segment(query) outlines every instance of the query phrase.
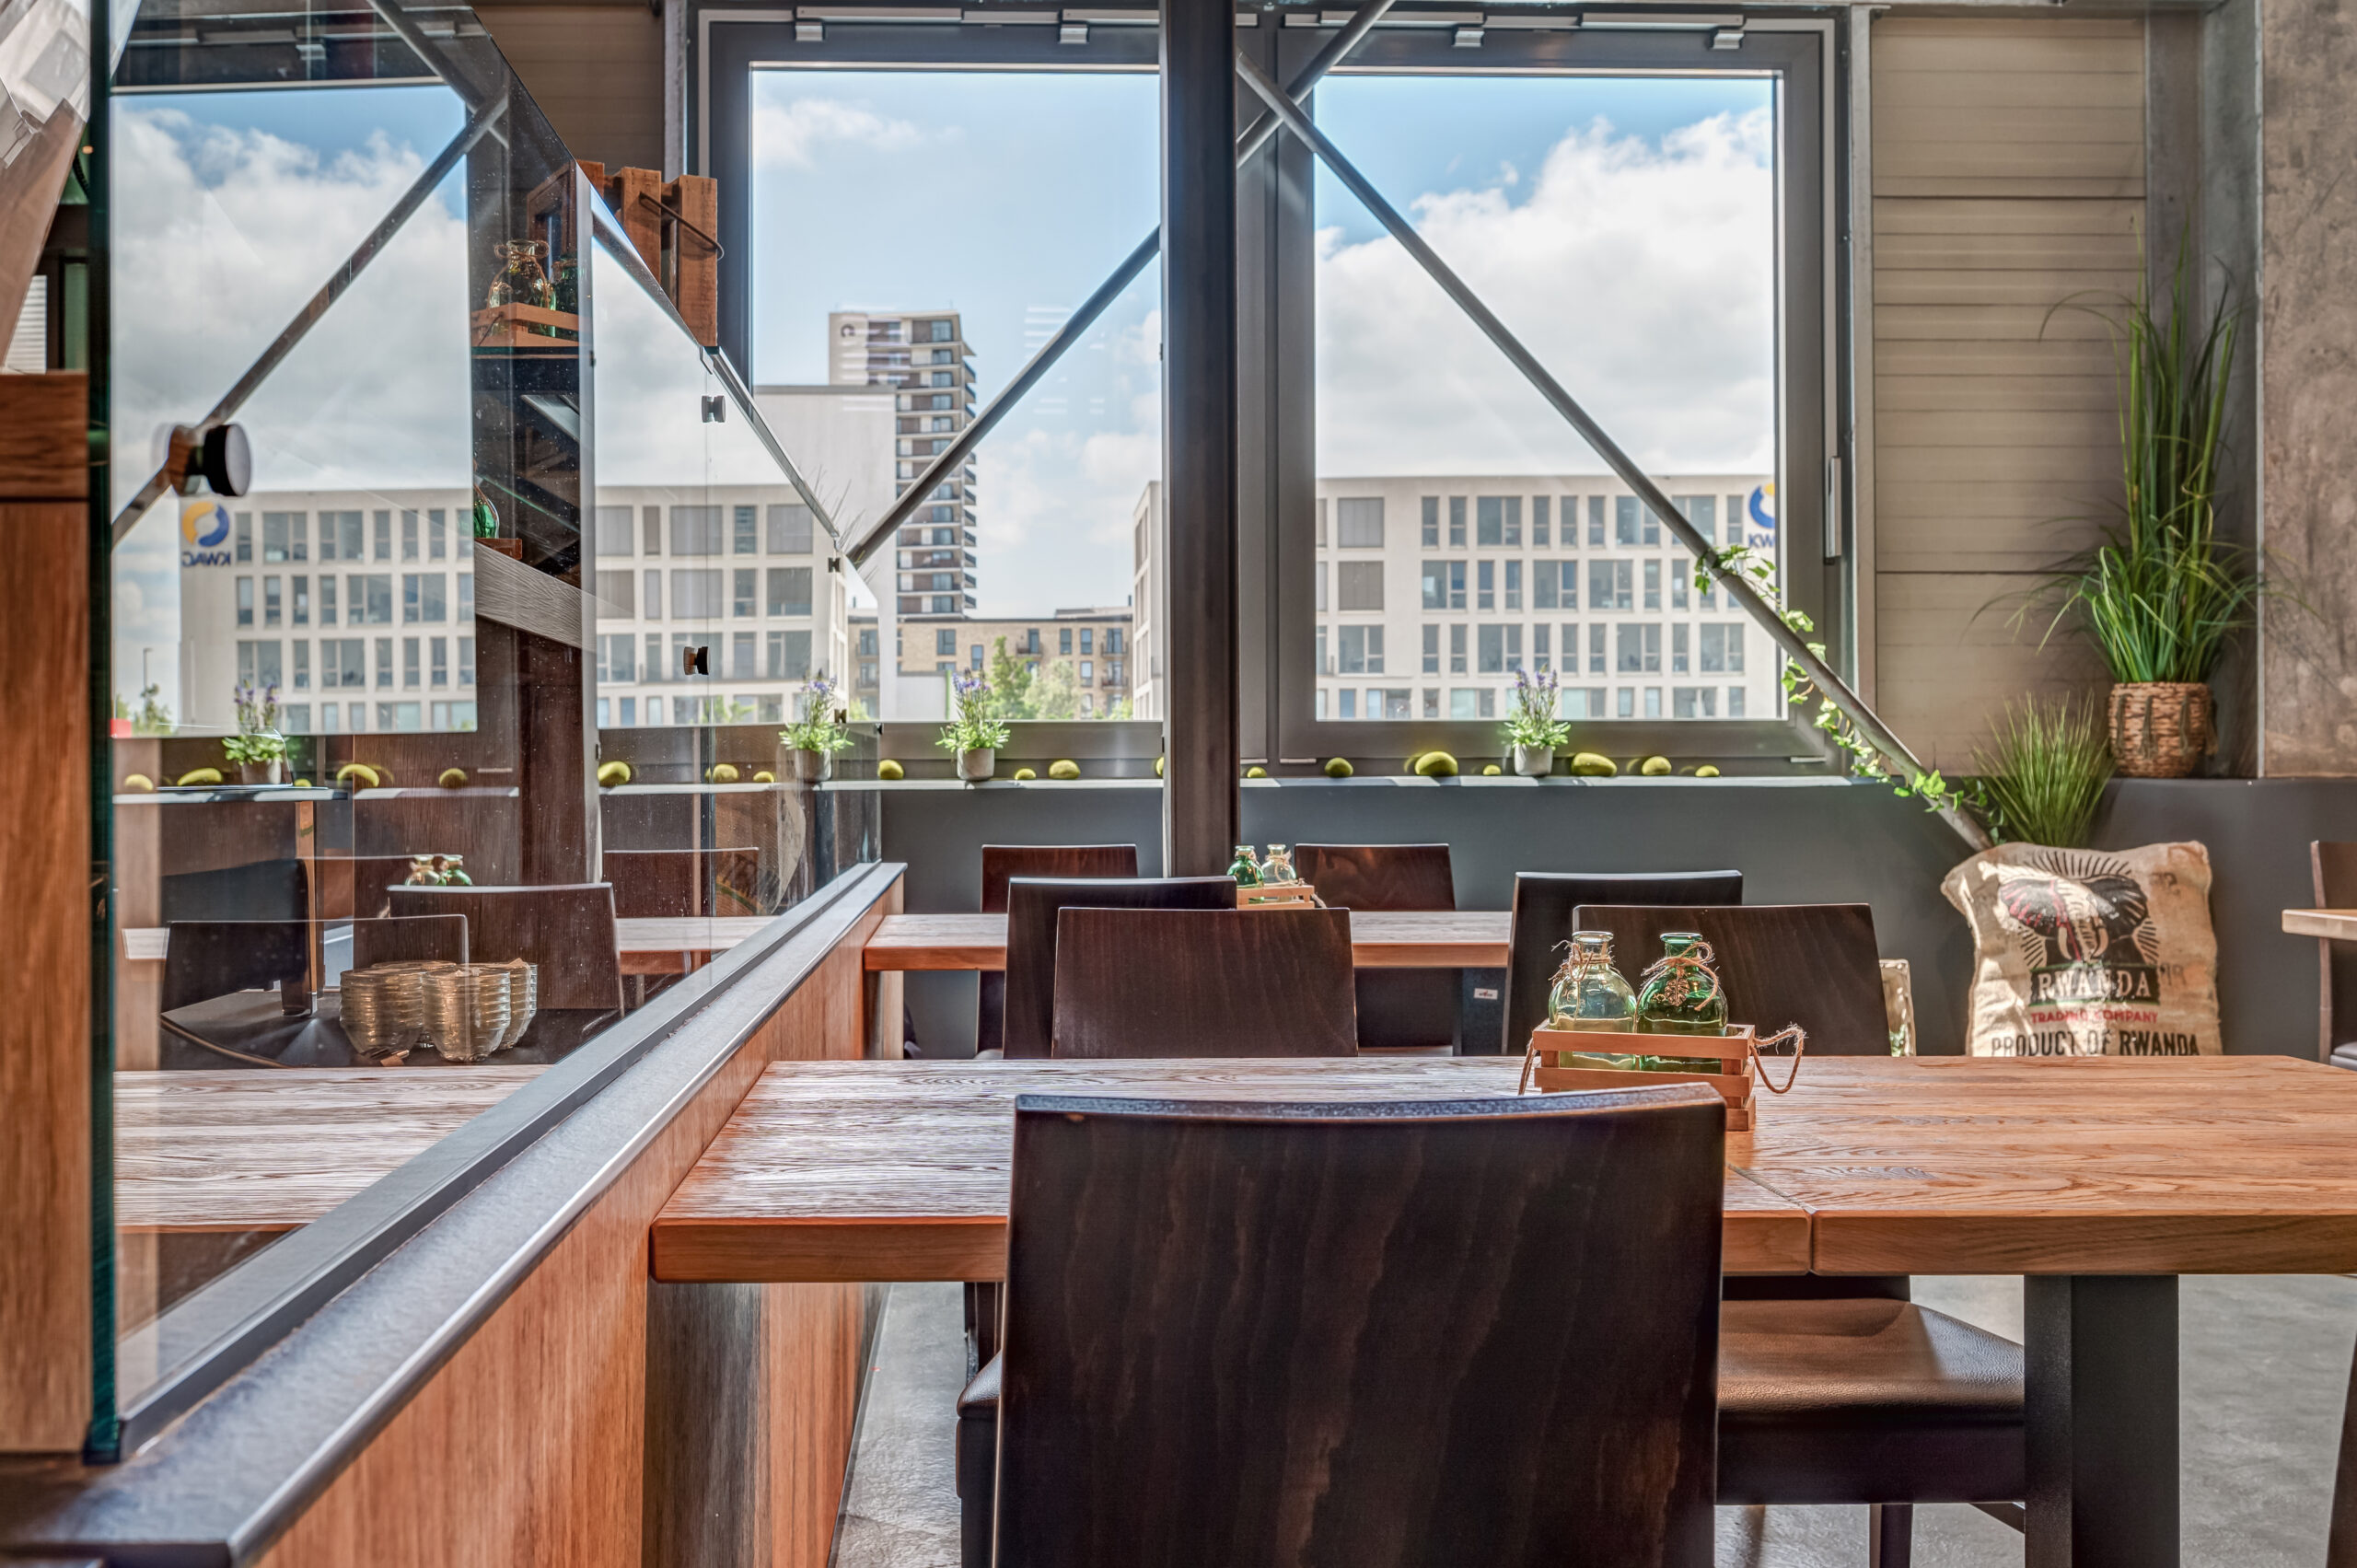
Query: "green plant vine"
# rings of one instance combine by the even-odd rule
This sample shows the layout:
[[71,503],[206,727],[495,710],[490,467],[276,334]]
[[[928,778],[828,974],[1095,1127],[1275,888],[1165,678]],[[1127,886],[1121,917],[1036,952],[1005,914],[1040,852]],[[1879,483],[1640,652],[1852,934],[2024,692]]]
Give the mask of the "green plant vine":
[[[1927,769],[1912,780],[1858,730],[1850,717],[1824,697],[1794,660],[1782,657],[1781,680],[1788,703],[1797,710],[1806,703],[1815,703],[1814,726],[1849,757],[1852,771],[1861,776],[1888,783],[1898,796],[1922,800],[1928,811],[1980,816],[1982,804],[1951,784],[1935,769]],[[1783,606],[1772,561],[1752,547],[1736,545],[1711,552],[1722,573],[1743,575],[1791,630],[1805,638],[1816,630],[1807,613]],[[1697,592],[1712,592],[1715,585],[1710,567],[1698,560],[1693,582]],[[1810,641],[1805,645],[1820,659],[1829,658],[1825,644]]]

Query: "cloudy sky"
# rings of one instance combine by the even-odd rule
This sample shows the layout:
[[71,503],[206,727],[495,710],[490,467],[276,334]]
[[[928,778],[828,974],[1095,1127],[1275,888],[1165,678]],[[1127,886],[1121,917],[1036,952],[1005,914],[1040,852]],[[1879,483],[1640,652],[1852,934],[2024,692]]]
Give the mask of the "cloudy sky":
[[[1352,78],[1329,81],[1317,105],[1328,132],[1641,459],[1666,471],[1765,467],[1772,444],[1771,86],[1756,79]],[[847,308],[960,310],[986,401],[1157,219],[1155,83],[1147,75],[769,72],[756,78],[756,381],[823,381],[826,312]],[[450,93],[431,87],[145,96],[115,99],[121,207],[144,216],[117,238],[117,494],[127,497],[154,468],[165,427],[204,412],[457,131],[462,113]],[[1318,184],[1319,463],[1326,473],[1596,471],[1600,469],[1348,193],[1325,178]],[[261,488],[463,486],[468,474],[463,194],[454,175],[242,412]],[[1132,507],[1159,465],[1158,271],[1151,267],[981,450],[981,610],[1016,614],[1127,598]],[[168,505],[144,520],[117,557],[117,688],[134,696],[143,667],[172,693],[178,657],[177,518]],[[659,421],[601,421],[612,473],[652,480],[671,464],[650,442]],[[620,313],[600,330],[657,355],[665,332],[652,311]]]
[[[416,179],[459,126],[462,112],[448,91],[435,87],[122,97],[113,100],[118,209],[141,220],[118,226],[114,256],[115,497],[126,503],[157,468],[168,427],[201,418]],[[454,173],[237,416],[252,443],[255,489],[466,485],[470,474],[463,192]],[[143,668],[179,709],[178,507],[168,494],[115,552],[116,690],[134,703]],[[227,721],[227,693],[197,693],[183,719]]]
[[[1320,123],[1456,268],[1641,459],[1666,471],[1762,468],[1772,447],[1771,87],[1762,79],[1348,77],[1320,89]],[[984,401],[1156,220],[1156,114],[1151,77],[826,72],[766,72],[756,78],[756,377],[762,382],[823,381],[828,310],[955,308],[962,313]],[[1593,472],[1602,468],[1340,184],[1318,185],[1318,462],[1327,474]],[[1066,604],[1122,602],[1129,591],[1131,509],[1159,465],[1157,275],[1150,269],[979,452],[981,611],[1023,615]]]

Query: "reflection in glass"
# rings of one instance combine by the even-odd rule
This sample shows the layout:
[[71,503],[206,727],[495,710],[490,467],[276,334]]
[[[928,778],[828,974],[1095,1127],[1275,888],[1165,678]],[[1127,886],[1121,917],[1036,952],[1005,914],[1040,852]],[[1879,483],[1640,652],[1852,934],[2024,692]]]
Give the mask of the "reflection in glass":
[[[1503,713],[1515,670],[1559,671],[1563,718],[1761,718],[1779,711],[1771,659],[1742,660],[1743,615],[1691,585],[1693,561],[1347,191],[1321,167],[1316,179],[1318,717],[1485,720]],[[1718,546],[1747,546],[1776,561],[1773,81],[1766,77],[1403,76],[1348,75],[1321,85],[1315,103],[1322,128]]]

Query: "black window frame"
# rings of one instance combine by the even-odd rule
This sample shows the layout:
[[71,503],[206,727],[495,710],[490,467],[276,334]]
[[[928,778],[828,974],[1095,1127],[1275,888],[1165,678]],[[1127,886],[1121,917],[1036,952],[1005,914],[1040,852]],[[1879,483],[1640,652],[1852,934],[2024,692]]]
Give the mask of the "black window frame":
[[[1698,13],[1645,12],[1647,26],[1488,28],[1478,49],[1457,48],[1453,28],[1418,23],[1418,12],[1401,6],[1334,74],[1498,75],[1612,74],[1775,75],[1780,85],[1776,119],[1778,228],[1778,423],[1775,456],[1782,589],[1787,605],[1809,614],[1840,665],[1848,665],[1851,552],[1840,547],[1840,506],[1824,476],[1846,470],[1847,343],[1840,297],[1845,186],[1839,177],[1838,30],[1818,17],[1747,15],[1738,48],[1720,50]],[[1313,603],[1316,533],[1313,153],[1296,138],[1283,137],[1238,175],[1244,319],[1266,324],[1244,336],[1239,412],[1244,474],[1239,510],[1242,752],[1248,761],[1302,761],[1332,755],[1381,759],[1434,747],[1463,756],[1494,755],[1503,745],[1496,720],[1355,721],[1318,717]],[[1811,726],[1788,715],[1734,720],[1573,722],[1573,744],[1590,741],[1610,753],[1766,761],[1825,755]],[[1320,28],[1240,30],[1238,43],[1283,81],[1331,34]],[[1441,483],[1451,550],[1464,548],[1474,530],[1470,495],[1451,494]]]

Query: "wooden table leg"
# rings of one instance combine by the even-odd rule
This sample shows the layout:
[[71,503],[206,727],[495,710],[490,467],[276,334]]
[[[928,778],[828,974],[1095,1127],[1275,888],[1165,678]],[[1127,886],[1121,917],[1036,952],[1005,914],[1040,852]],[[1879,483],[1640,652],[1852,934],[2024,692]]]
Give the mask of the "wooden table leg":
[[2179,1568],[2179,1399],[2178,1282],[2175,1275],[2123,1276],[2030,1276],[2025,1281],[2027,1444],[2026,1568]]

